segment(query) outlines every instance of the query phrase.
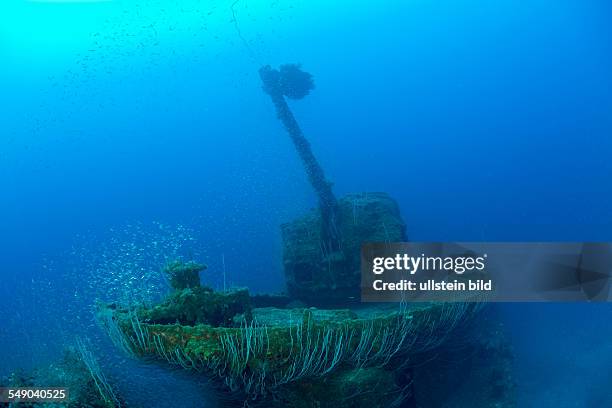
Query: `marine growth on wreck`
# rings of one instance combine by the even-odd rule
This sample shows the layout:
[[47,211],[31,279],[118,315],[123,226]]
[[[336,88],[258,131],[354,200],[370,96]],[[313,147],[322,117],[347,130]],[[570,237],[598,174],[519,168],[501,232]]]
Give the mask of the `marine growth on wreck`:
[[[479,392],[483,405],[501,407],[514,407],[513,382],[510,373],[511,356],[502,335],[493,325],[476,327],[471,323],[482,307],[478,303],[360,304],[360,247],[363,242],[400,242],[406,240],[406,227],[395,201],[383,192],[350,194],[337,198],[285,98],[301,99],[314,89],[313,77],[295,64],[286,64],[277,69],[265,65],[259,71],[264,91],[270,96],[278,117],[292,140],[318,199],[318,207],[300,217],[281,225],[283,248],[282,256],[287,292],[283,294],[251,294],[247,287],[216,291],[200,283],[200,273],[205,273],[206,266],[193,261],[173,260],[162,268],[173,289],[163,301],[154,305],[114,303],[97,305],[97,319],[117,348],[133,358],[180,368],[212,378],[229,405],[246,406],[313,407],[398,407],[439,406],[462,392]],[[473,353],[455,370],[438,370],[436,357],[446,353],[449,342],[471,349]],[[445,373],[460,376],[462,383],[459,390]],[[484,351],[498,362],[492,366],[479,357]]]
[[[117,347],[133,357],[159,360],[196,372],[202,372],[216,379],[220,387],[241,395],[246,400],[270,404],[283,402],[281,406],[332,406],[371,406],[373,402],[365,403],[362,397],[351,398],[350,381],[364,382],[370,372],[371,379],[360,386],[371,390],[375,395],[376,406],[399,406],[411,393],[411,382],[396,378],[397,372],[409,371],[412,358],[433,351],[447,340],[455,330],[478,312],[480,306],[474,303],[426,304],[410,307],[406,305],[386,307],[377,306],[347,309],[334,309],[292,306],[293,298],[277,295],[250,295],[247,289],[235,289],[225,292],[216,292],[203,285],[173,291],[164,302],[152,307],[128,308],[105,304],[98,309],[98,319]],[[290,405],[299,400],[302,405]]]

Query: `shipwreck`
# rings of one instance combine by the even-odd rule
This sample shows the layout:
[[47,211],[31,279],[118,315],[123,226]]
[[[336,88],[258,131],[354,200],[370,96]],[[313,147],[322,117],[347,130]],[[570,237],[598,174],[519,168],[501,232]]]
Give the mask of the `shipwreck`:
[[[216,382],[228,405],[275,407],[461,407],[466,406],[515,407],[510,350],[496,323],[480,317],[476,326],[475,316],[481,316],[482,306],[478,303],[360,304],[360,245],[365,242],[400,242],[406,240],[406,227],[395,200],[383,192],[356,193],[337,198],[286,100],[304,98],[314,87],[312,76],[295,64],[286,64],[277,69],[265,65],[259,72],[264,90],[271,99],[277,114],[294,145],[318,199],[318,206],[303,216],[281,226],[287,294],[277,295],[252,294],[245,288],[216,291],[200,283],[199,274],[206,268],[202,264],[177,260],[164,267],[173,290],[164,301],[154,306],[114,304],[100,304],[97,311],[98,321],[117,347],[132,357],[190,370],[196,375],[207,375]],[[459,347],[464,347],[460,358],[456,358]]]

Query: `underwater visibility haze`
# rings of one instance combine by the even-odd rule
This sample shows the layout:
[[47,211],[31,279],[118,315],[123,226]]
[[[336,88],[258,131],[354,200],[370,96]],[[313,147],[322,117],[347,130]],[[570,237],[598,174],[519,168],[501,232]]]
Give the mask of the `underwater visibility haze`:
[[403,310],[359,304],[359,245],[368,241],[469,242],[611,242],[612,225],[612,5],[605,1],[552,0],[514,1],[469,0],[352,2],[344,0],[8,1],[0,3],[0,229],[0,386],[69,386],[73,406],[184,407],[248,406],[553,407],[612,407],[612,306],[608,303],[446,304]]

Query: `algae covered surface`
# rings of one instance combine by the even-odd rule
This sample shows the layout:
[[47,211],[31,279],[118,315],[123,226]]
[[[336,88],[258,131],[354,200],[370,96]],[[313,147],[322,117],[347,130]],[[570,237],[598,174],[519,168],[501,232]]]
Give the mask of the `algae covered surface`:
[[288,293],[293,297],[318,304],[325,303],[332,305],[355,303],[360,297],[360,253],[362,244],[368,242],[402,242],[406,240],[406,226],[400,215],[398,204],[388,194],[380,192],[351,194],[338,199],[338,226],[341,243],[339,250],[331,252],[321,245],[321,213],[315,209],[293,221],[282,225],[281,230],[283,241],[283,265]]
[[[369,306],[349,309],[334,309],[310,307],[292,307],[289,297],[275,298],[276,306],[268,306],[270,298],[250,296],[247,289],[236,289],[226,292],[216,292],[209,288],[199,286],[175,291],[161,304],[152,307],[126,308],[115,305],[99,305],[98,318],[116,344],[130,354],[138,358],[166,363],[215,378],[219,387],[254,403],[301,407],[312,406],[380,406],[405,406],[415,394],[412,362],[436,351],[479,312],[480,306],[472,303]],[[288,303],[280,308],[282,298]]]

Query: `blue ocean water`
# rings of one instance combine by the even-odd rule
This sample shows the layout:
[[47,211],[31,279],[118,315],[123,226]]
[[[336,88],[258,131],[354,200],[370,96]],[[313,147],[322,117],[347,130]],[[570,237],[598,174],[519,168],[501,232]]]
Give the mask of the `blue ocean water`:
[[[75,335],[86,333],[99,341],[110,371],[134,373],[134,381],[167,382],[166,375],[138,375],[140,368],[113,356],[92,318],[93,301],[116,292],[155,287],[155,276],[143,284],[143,277],[168,255],[183,255],[209,264],[203,280],[219,288],[224,270],[230,282],[262,292],[283,290],[279,225],[299,215],[317,203],[297,156],[260,84],[257,70],[264,64],[300,63],[315,76],[316,88],[306,99],[290,103],[338,195],[363,191],[385,191],[398,200],[412,241],[609,241],[612,228],[612,92],[612,9],[608,1],[534,0],[529,2],[469,0],[355,2],[307,0],[33,2],[8,0],[0,5],[0,184],[1,192],[0,377],[20,367],[28,369],[52,360]],[[520,407],[611,407],[612,305],[509,304],[500,306],[515,350]],[[197,400],[202,389],[175,374],[176,387]]]

